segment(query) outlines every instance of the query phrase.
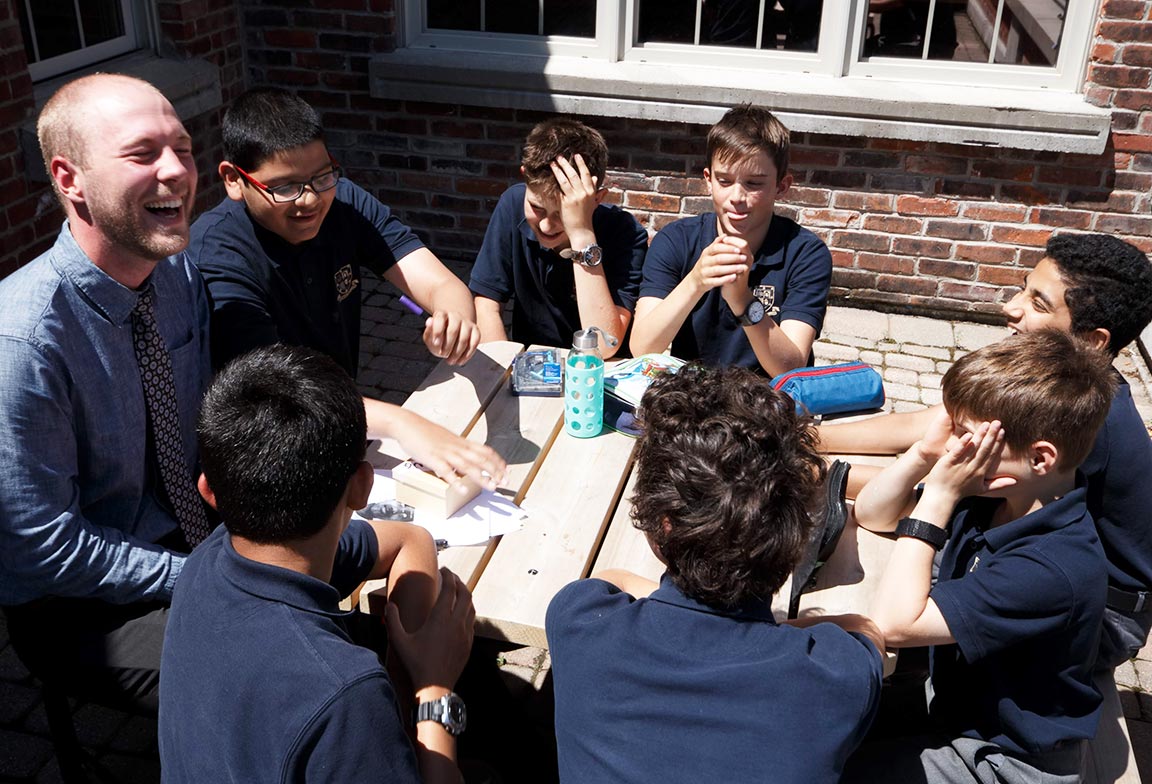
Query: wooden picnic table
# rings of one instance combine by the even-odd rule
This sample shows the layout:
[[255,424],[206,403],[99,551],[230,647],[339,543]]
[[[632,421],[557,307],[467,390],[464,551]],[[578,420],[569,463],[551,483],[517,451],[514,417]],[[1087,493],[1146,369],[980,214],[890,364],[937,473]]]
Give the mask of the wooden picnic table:
[[[544,629],[545,610],[554,595],[567,583],[607,568],[622,568],[657,581],[664,569],[629,519],[634,439],[607,429],[594,438],[578,439],[562,433],[563,399],[556,397],[515,396],[510,391],[508,367],[524,345],[512,342],[485,343],[465,366],[438,365],[403,406],[471,440],[482,441],[500,453],[508,463],[509,476],[500,489],[528,512],[523,529],[477,546],[451,547],[440,553],[440,561],[464,579],[472,591],[477,614],[476,634],[521,645],[547,647]],[[800,615],[864,612],[893,541],[859,528],[850,522],[832,559],[821,569],[815,590],[802,597]],[[406,456],[395,442],[385,442],[369,457],[377,467],[392,467]],[[383,586],[376,582],[366,585],[360,596],[371,612],[383,612]],[[773,607],[778,618],[786,618],[789,587],[786,583]]]

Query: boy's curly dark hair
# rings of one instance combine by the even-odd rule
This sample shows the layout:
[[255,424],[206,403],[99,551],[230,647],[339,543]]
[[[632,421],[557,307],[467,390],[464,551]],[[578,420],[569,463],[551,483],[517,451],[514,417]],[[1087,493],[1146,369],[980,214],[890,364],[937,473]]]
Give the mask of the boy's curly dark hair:
[[1100,234],[1066,234],[1052,236],[1046,246],[1046,256],[1054,262],[1066,287],[1065,300],[1070,312],[1073,332],[1079,334],[1101,327],[1107,329],[1111,335],[1108,349],[1113,355],[1137,337],[1152,319],[1152,264],[1145,253],[1131,244],[1112,236]]
[[686,595],[715,608],[733,608],[749,600],[768,600],[781,587],[803,553],[813,524],[809,515],[810,504],[825,475],[825,464],[817,450],[817,440],[809,418],[795,414],[794,401],[748,370],[740,368],[716,369],[689,364],[677,373],[660,376],[646,392],[638,415],[644,432],[639,441],[637,477],[631,511],[633,522],[660,550],[673,583]]

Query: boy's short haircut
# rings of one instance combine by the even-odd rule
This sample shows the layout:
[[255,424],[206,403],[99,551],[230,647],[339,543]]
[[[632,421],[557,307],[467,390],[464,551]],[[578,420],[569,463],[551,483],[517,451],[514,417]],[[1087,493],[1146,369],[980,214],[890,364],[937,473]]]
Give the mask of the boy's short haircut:
[[249,90],[237,97],[226,110],[222,123],[223,151],[225,160],[245,170],[255,170],[278,153],[299,148],[324,137],[320,116],[313,107],[296,95],[280,88],[263,87]]
[[1054,262],[1066,287],[1065,300],[1070,312],[1073,332],[1082,333],[1098,328],[1108,329],[1111,336],[1108,348],[1113,355],[1137,337],[1152,319],[1152,264],[1145,253],[1129,243],[1112,236],[1100,234],[1065,234],[1051,236],[1046,248],[1046,256]]
[[997,420],[1002,423],[1006,447],[1017,455],[1024,455],[1036,441],[1050,441],[1059,451],[1057,467],[1064,470],[1079,466],[1091,451],[1098,431],[1108,414],[1116,384],[1109,354],[1074,336],[1058,330],[1049,329],[1016,334],[964,356],[945,374],[942,384],[944,406],[954,420],[965,417],[979,422]]
[[712,168],[717,163],[727,163],[747,158],[763,152],[774,161],[778,181],[788,173],[790,137],[788,129],[767,109],[749,104],[743,104],[729,110],[709,131],[707,139],[707,167]]
[[743,367],[720,369],[688,364],[677,373],[659,376],[643,397],[639,415],[643,431],[638,444],[637,475],[632,510],[633,524],[660,548],[670,579],[685,595],[715,608],[733,608],[749,600],[768,600],[781,587],[801,557],[813,526],[809,513],[816,489],[824,480],[825,468],[809,418],[795,414],[795,402]]
[[216,377],[204,397],[197,425],[202,467],[224,523],[230,532],[259,543],[281,543],[313,536],[325,526],[366,452],[366,421],[362,398],[353,380],[332,359],[311,349],[278,344],[255,350],[229,363]]
[[529,133],[525,141],[521,161],[526,182],[532,189],[550,197],[559,194],[559,186],[549,165],[559,156],[563,156],[571,163],[576,154],[580,154],[599,188],[605,187],[608,152],[606,142],[600,133],[577,120],[567,117],[558,117],[538,123]]

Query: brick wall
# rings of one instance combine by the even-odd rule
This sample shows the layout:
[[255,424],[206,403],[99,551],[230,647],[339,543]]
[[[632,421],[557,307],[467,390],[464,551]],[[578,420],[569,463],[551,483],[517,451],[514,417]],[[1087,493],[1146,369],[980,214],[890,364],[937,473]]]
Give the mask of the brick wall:
[[[832,293],[835,300],[917,311],[994,315],[1024,271],[1039,258],[1048,236],[1057,228],[1113,232],[1152,252],[1152,88],[1152,42],[1152,25],[1152,1],[1104,0],[1085,87],[1091,103],[1114,109],[1114,132],[1106,152],[1093,156],[799,133],[794,136],[793,168],[796,184],[778,209],[819,234],[832,247],[836,266]],[[368,96],[368,57],[393,46],[391,0],[248,2],[244,14],[251,82],[292,86],[324,112],[334,150],[351,175],[395,208],[444,259],[472,260],[497,197],[518,175],[518,146],[533,123],[545,116],[534,112],[441,104],[376,100]],[[706,126],[597,117],[584,119],[604,132],[611,150],[611,197],[655,230],[680,216],[710,209],[700,177]]]
[[[0,277],[5,276],[49,247],[58,233],[63,216],[47,184],[30,182],[25,175],[25,153],[19,138],[20,127],[34,119],[36,111],[17,12],[17,0],[0,0],[0,75],[0,143],[0,191],[4,196],[0,211]],[[235,0],[161,0],[157,3],[164,39],[159,49],[166,55],[176,57],[196,57],[209,60],[219,67],[223,98],[228,101],[243,89],[243,52]],[[219,111],[210,112],[185,122],[195,142],[200,173],[200,193],[197,200],[198,210],[216,202],[223,195],[214,171],[220,158]],[[33,144],[29,151],[39,154]]]

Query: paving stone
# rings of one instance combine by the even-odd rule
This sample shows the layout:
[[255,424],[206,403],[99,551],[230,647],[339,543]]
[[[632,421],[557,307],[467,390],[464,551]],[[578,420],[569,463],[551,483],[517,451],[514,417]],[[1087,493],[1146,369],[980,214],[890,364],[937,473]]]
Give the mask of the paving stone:
[[[31,677],[29,672],[20,661],[13,647],[9,644],[0,649],[0,680],[15,682],[27,682]],[[7,642],[6,628],[4,634],[4,641]]]
[[30,778],[36,775],[54,754],[52,744],[47,740],[6,729],[0,729],[0,771],[15,779]]
[[1117,686],[1135,690],[1139,689],[1139,679],[1133,662],[1125,662],[1117,666],[1114,676]]
[[129,718],[128,713],[108,707],[91,703],[87,703],[76,708],[73,713],[73,720],[80,743],[85,746],[105,746]]
[[12,725],[33,709],[40,699],[40,691],[38,687],[6,681],[0,681],[0,725]]
[[885,367],[882,373],[882,377],[885,383],[886,389],[889,383],[915,387],[919,387],[919,375],[914,371],[891,367]]
[[874,346],[876,341],[873,337],[841,334],[830,334],[826,331],[822,333],[820,340],[816,344],[825,343],[836,344],[851,346],[858,348],[870,348]]
[[832,333],[868,337],[878,340],[889,335],[889,316],[883,313],[860,309],[841,307],[830,307],[827,311],[824,322],[824,329]]
[[913,316],[892,315],[889,319],[889,334],[892,340],[901,343],[909,343],[922,346],[951,347],[954,343],[952,322]]
[[127,753],[139,756],[146,756],[158,753],[157,730],[157,720],[153,717],[135,715],[129,717],[108,744],[110,750]]
[[1002,339],[1010,333],[1004,327],[970,323],[958,322],[955,326],[955,346],[970,351],[978,349]]
[[924,346],[909,344],[903,347],[903,352],[906,354],[925,357],[936,360],[951,360],[952,356],[952,352],[951,348],[928,346]]
[[900,368],[918,372],[918,373],[931,372],[935,369],[935,363],[933,359],[926,357],[922,357],[906,354],[908,353],[894,353],[886,356],[886,366],[893,368]]
[[1152,780],[1152,725],[1145,721],[1129,721],[1127,724],[1134,757],[1136,761],[1141,780],[1147,782]]
[[106,768],[117,780],[127,782],[140,782],[159,781],[161,772],[159,757],[141,757],[119,754],[107,754],[98,757],[98,762]]
[[1152,662],[1136,659],[1132,659],[1131,663],[1135,671],[1140,691],[1148,692],[1152,690]]
[[65,784],[65,783],[54,755],[41,770],[35,779],[36,784]]

